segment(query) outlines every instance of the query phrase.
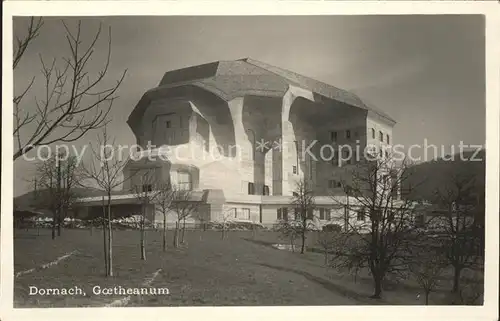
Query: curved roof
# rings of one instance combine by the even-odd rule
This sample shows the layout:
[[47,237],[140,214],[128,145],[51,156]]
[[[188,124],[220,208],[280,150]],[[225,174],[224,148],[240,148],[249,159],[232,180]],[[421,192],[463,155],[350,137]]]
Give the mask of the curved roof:
[[[161,91],[188,85],[198,87],[209,91],[227,101],[246,95],[258,95],[280,97],[286,93],[290,85],[296,86],[310,91],[321,96],[372,112],[390,121],[395,123],[394,119],[378,108],[361,100],[356,94],[347,91],[302,75],[249,58],[230,61],[219,61],[180,69],[166,72],[157,87],[152,89],[145,94],[137,106],[142,105],[143,99],[152,96]],[[135,109],[130,116],[129,120],[137,116]]]

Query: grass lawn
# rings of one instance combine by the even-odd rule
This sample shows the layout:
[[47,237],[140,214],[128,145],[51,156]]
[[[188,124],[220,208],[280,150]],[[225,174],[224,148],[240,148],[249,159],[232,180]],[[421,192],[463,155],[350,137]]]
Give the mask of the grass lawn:
[[[104,278],[102,231],[95,229],[92,236],[88,230],[63,230],[63,236],[51,241],[49,229],[38,232],[34,230],[15,230],[14,249],[14,273],[35,268],[32,272],[15,277],[14,301],[15,307],[63,307],[104,306],[126,296],[122,295],[101,296],[92,294],[92,286],[137,288],[161,268],[156,277],[151,283],[151,287],[167,287],[170,295],[152,296],[131,296],[127,306],[224,306],[321,305],[386,304],[423,304],[423,297],[418,298],[419,289],[410,283],[396,286],[388,285],[382,300],[373,300],[368,298],[372,291],[372,283],[369,276],[362,273],[355,283],[352,276],[323,267],[323,254],[309,252],[303,255],[275,249],[269,245],[279,240],[275,233],[260,231],[253,239],[251,231],[228,232],[226,240],[221,240],[221,232],[209,231],[186,231],[186,243],[176,250],[170,244],[166,253],[161,250],[161,232],[147,231],[147,261],[140,260],[139,231],[114,231],[113,263],[114,277]],[[85,290],[86,296],[51,296],[29,295],[29,285],[41,288],[67,288],[78,286]],[[39,267],[75,250],[74,254],[45,269]],[[437,303],[443,294],[432,294],[431,303]],[[441,293],[450,287],[447,283],[443,282]],[[169,230],[169,242],[173,233]]]

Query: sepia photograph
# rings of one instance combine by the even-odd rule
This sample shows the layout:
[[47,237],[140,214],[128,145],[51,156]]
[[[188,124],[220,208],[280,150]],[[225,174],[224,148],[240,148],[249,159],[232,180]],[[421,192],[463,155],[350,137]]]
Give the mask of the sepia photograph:
[[13,309],[29,308],[255,306],[483,306],[485,298],[486,199],[486,16],[478,14],[416,15],[97,16],[13,16],[12,21],[13,115],[12,122],[13,200],[11,217],[13,242]]

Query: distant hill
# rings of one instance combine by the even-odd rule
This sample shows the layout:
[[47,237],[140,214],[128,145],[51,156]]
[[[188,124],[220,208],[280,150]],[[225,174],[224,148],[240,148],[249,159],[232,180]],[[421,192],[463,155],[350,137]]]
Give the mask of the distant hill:
[[[416,200],[425,200],[432,201],[435,197],[435,191],[446,187],[451,186],[453,178],[458,176],[463,177],[474,177],[476,186],[481,190],[484,190],[485,182],[485,166],[486,154],[485,150],[481,150],[477,155],[474,155],[475,152],[464,152],[461,158],[459,154],[449,155],[439,159],[415,165],[408,169],[411,174],[411,178],[403,184],[403,190],[410,188],[410,186],[415,189],[414,193],[407,195],[408,198]],[[481,161],[474,161],[477,159],[481,159]]]

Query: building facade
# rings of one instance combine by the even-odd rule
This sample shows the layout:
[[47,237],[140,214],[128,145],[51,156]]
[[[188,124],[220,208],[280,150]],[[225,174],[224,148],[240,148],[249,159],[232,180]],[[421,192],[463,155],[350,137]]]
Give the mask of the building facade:
[[307,181],[314,194],[326,198],[319,203],[317,217],[324,221],[331,221],[337,215],[325,214],[336,207],[331,197],[345,198],[345,191],[341,183],[349,180],[349,169],[364,161],[367,146],[384,147],[392,145],[395,121],[382,111],[368,104],[352,93],[286,70],[247,58],[233,61],[222,61],[166,72],[158,85],[145,93],[132,112],[127,122],[136,137],[137,151],[124,169],[124,175],[132,177],[123,186],[124,191],[132,190],[136,185],[147,189],[143,178],[146,173],[152,178],[146,185],[171,184],[183,189],[192,190],[198,201],[204,203],[203,220],[217,221],[228,215],[238,219],[271,224],[284,215],[279,209],[287,207],[299,181]]

